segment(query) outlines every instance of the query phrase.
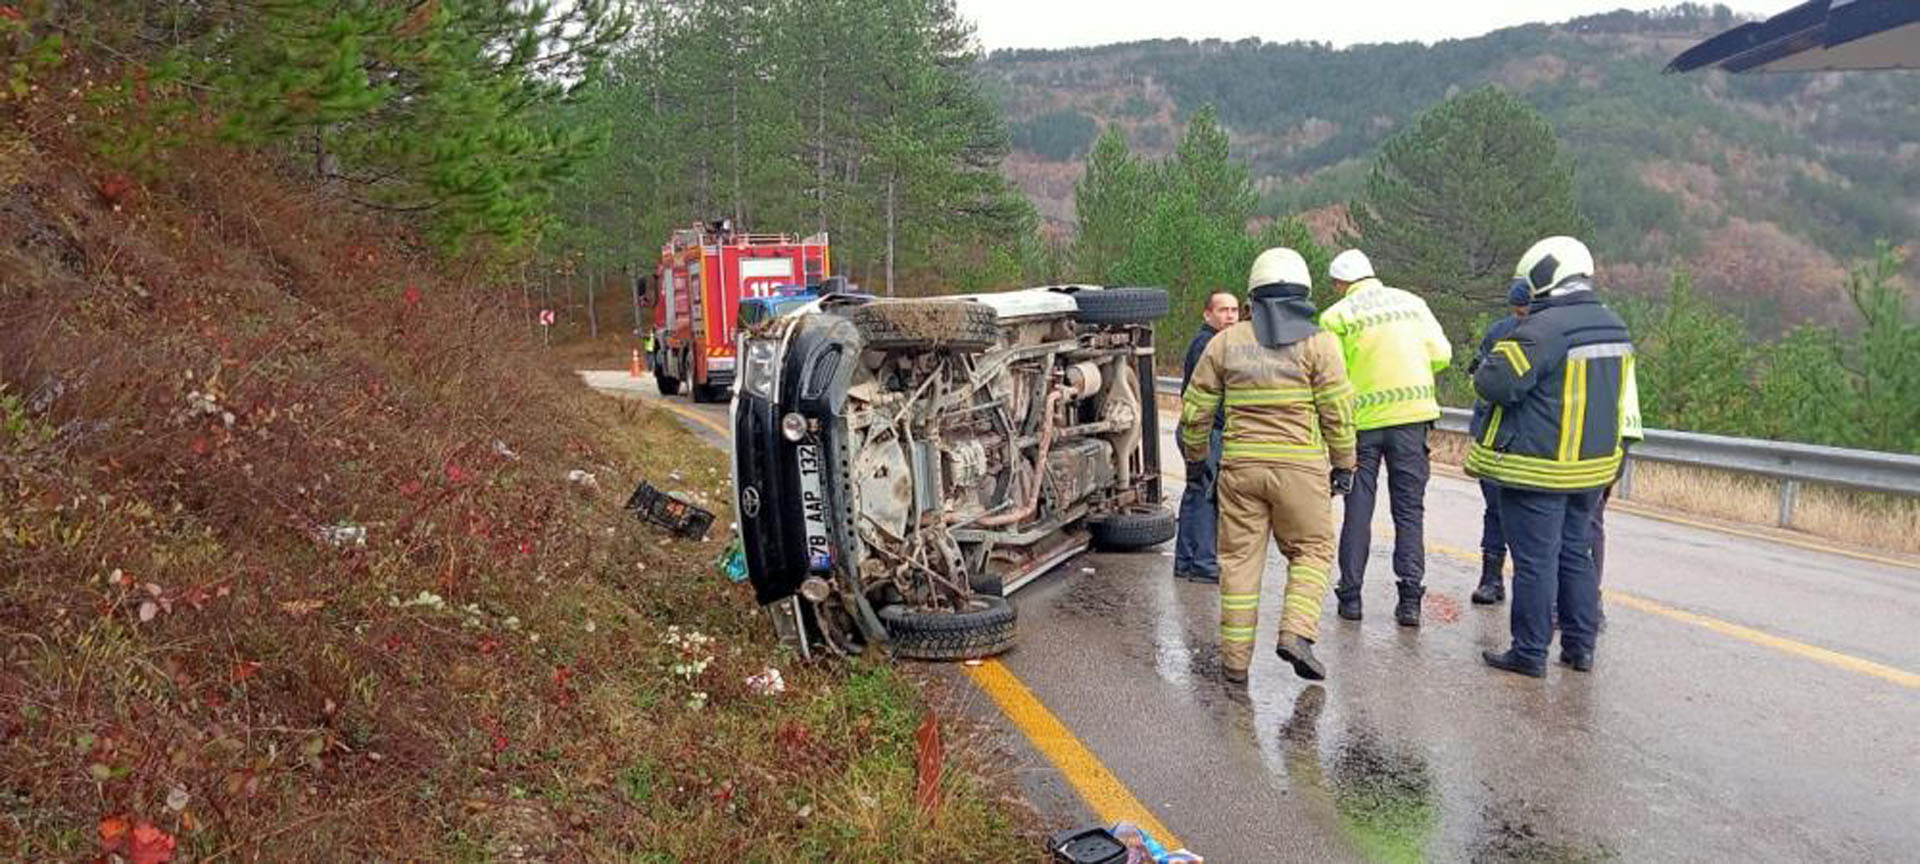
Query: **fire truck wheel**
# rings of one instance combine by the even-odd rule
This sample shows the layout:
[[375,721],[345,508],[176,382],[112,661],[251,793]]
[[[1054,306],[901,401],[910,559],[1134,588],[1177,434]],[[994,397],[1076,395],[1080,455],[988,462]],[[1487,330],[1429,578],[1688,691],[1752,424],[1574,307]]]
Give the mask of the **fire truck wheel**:
[[1149,324],[1167,315],[1170,309],[1168,296],[1163,289],[1151,287],[1118,287],[1099,290],[1078,291],[1073,294],[1078,307],[1075,319],[1084,324],[1113,325]]
[[910,659],[944,661],[979,659],[1002,653],[1012,647],[1015,635],[1016,612],[1003,598],[976,595],[969,610],[958,612],[920,612],[900,604],[884,606],[877,613],[889,634],[894,656]]
[[995,311],[985,305],[965,300],[899,300],[874,302],[852,309],[849,316],[862,335],[867,348],[878,350],[905,349],[942,349],[969,353],[985,350],[996,342],[999,336]]
[[673,396],[679,393],[681,386],[680,379],[656,372],[654,377],[659,391],[663,396]]
[[1173,539],[1178,531],[1176,515],[1161,505],[1138,511],[1124,511],[1090,520],[1089,525],[1092,542],[1096,548],[1105,551],[1125,552],[1146,549]]

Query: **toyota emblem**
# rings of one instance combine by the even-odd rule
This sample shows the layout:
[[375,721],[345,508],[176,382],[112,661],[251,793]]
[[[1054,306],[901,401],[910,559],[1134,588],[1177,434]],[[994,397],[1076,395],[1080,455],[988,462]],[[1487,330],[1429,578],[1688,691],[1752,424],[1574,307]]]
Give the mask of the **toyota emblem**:
[[740,498],[741,509],[744,516],[749,519],[756,518],[760,509],[760,496],[756,486],[748,485],[742,490]]

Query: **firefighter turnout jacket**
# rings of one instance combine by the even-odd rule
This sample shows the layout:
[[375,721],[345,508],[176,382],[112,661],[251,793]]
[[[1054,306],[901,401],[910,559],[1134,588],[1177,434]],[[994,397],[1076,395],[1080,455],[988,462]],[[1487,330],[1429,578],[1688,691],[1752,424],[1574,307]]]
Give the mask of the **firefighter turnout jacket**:
[[1409,291],[1387,286],[1372,277],[1354,283],[1344,297],[1321,314],[1319,324],[1339,338],[1354,393],[1354,414],[1358,430],[1367,430],[1436,420],[1441,414],[1434,387],[1434,375],[1451,363],[1451,348],[1441,327],[1423,300]]
[[1184,394],[1178,437],[1183,456],[1191,462],[1208,457],[1210,431],[1216,411],[1224,411],[1225,421],[1221,458],[1223,467],[1244,463],[1272,463],[1315,471],[1324,476],[1330,468],[1354,468],[1356,429],[1352,419],[1352,394],[1338,340],[1324,330],[1297,342],[1270,348],[1260,344],[1252,322],[1240,322],[1212,338],[1201,355]]
[[1599,489],[1613,482],[1621,466],[1623,429],[1630,425],[1638,433],[1637,396],[1630,397],[1634,351],[1626,325],[1601,302],[1589,283],[1577,280],[1535,299],[1529,314],[1504,338],[1497,341],[1474,375],[1475,393],[1492,408],[1471,431],[1473,439],[1465,465],[1467,473],[1503,486],[1543,491],[1570,492]]

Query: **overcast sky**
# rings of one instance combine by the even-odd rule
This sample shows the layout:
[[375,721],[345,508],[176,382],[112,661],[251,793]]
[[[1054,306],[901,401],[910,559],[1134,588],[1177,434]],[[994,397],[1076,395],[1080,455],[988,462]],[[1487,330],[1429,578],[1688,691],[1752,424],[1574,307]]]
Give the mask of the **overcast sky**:
[[[1252,36],[1275,42],[1302,40],[1331,42],[1338,47],[1358,43],[1437,40],[1477,36],[1498,28],[1536,21],[1552,22],[1619,8],[1647,9],[1673,4],[1632,0],[1385,0],[1087,0],[956,0],[960,12],[978,26],[978,36],[985,49],[1086,46],[1154,38],[1237,39]],[[1794,6],[1800,0],[1723,0],[1737,12],[1770,15]]]

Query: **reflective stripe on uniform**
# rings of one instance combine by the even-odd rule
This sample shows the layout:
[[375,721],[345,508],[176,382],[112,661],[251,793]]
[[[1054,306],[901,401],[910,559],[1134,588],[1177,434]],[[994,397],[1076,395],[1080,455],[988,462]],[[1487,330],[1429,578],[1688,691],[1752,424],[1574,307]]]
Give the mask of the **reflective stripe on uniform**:
[[1607,485],[1617,475],[1623,452],[1616,447],[1609,456],[1580,460],[1561,460],[1498,452],[1481,443],[1475,443],[1470,450],[1464,466],[1470,475],[1524,487],[1551,490],[1577,490],[1598,488]]
[[1225,398],[1225,404],[1230,407],[1244,407],[1298,404],[1313,401],[1314,392],[1306,388],[1283,388],[1281,389],[1228,389]]
[[1516,376],[1523,376],[1530,370],[1531,366],[1521,346],[1515,340],[1499,340],[1492,346],[1492,350],[1507,359]]
[[1260,596],[1258,593],[1246,594],[1237,594],[1221,593],[1221,605],[1223,610],[1257,610]]
[[1255,641],[1257,626],[1230,626],[1222,624],[1221,629],[1221,638],[1222,642],[1243,643],[1250,643]]
[[1405,402],[1428,401],[1434,399],[1434,388],[1429,385],[1414,386],[1393,388],[1362,394],[1353,400],[1353,408],[1361,409]]
[[1234,440],[1229,438],[1222,443],[1222,458],[1239,458],[1310,462],[1326,459],[1326,450],[1324,445],[1317,443],[1299,444]]
[[1492,410],[1487,427],[1479,443],[1486,447],[1492,447],[1504,415],[1504,406],[1495,405]]
[[1586,410],[1586,385],[1588,362],[1583,359],[1569,359],[1563,374],[1561,425],[1557,451],[1557,460],[1564,463],[1578,460],[1582,444]]
[[1220,408],[1221,394],[1201,387],[1189,385],[1182,397],[1182,415],[1179,426],[1181,441],[1184,446],[1195,449],[1208,447],[1212,427],[1211,416]]

